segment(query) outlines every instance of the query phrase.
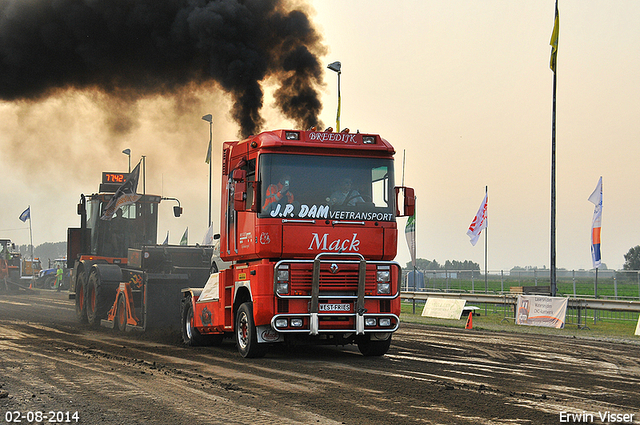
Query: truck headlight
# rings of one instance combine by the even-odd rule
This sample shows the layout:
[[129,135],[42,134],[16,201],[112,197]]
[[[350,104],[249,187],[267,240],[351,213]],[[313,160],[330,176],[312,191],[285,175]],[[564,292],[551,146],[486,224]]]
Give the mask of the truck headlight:
[[380,318],[379,321],[379,326],[382,327],[390,327],[391,325],[391,319],[389,318]]
[[377,321],[376,318],[371,317],[367,317],[366,319],[365,317],[365,326],[370,327],[374,327],[377,325]]
[[285,134],[285,139],[288,140],[300,140],[300,133],[298,132],[290,131],[286,131]]
[[377,269],[377,273],[376,277],[377,283],[377,289],[379,294],[391,294],[391,276],[390,269],[387,265],[387,267],[381,267]]
[[377,292],[380,294],[390,294],[391,292],[391,284],[388,282],[384,283],[378,283],[377,288],[378,288]]
[[289,269],[287,268],[279,268],[277,271],[277,280],[280,281],[288,281],[289,279]]
[[289,286],[288,282],[277,282],[276,286],[276,290],[278,294],[287,294],[289,291]]
[[383,282],[389,282],[390,280],[390,271],[387,269],[378,269],[377,272],[377,281],[378,283]]
[[288,266],[282,266],[276,270],[276,292],[279,294],[287,294],[289,291],[289,270]]
[[303,320],[300,318],[294,318],[290,320],[291,327],[302,327],[303,325]]
[[288,323],[287,319],[282,318],[280,319],[276,319],[275,324],[276,327],[279,328],[284,328],[288,327]]

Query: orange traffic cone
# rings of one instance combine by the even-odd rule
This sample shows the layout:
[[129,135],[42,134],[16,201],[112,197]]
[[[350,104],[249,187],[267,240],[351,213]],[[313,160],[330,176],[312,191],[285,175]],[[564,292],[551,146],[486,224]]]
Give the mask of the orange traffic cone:
[[465,329],[473,329],[472,316],[472,312],[470,312],[466,323]]

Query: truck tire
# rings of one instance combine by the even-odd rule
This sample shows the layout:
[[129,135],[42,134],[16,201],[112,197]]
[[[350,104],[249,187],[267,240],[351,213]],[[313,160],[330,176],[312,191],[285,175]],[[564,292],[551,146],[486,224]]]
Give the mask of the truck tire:
[[84,270],[78,273],[75,285],[75,306],[76,316],[81,323],[87,323],[86,302],[86,273]]
[[87,322],[93,326],[99,326],[101,319],[105,318],[109,309],[108,301],[104,293],[104,289],[101,284],[100,276],[98,272],[92,271],[89,276],[86,287],[87,287],[86,294],[86,308]]
[[381,356],[387,353],[391,343],[391,336],[385,340],[372,340],[370,336],[366,336],[357,342],[358,348],[362,355],[367,356]]
[[244,302],[239,308],[236,314],[235,328],[236,342],[239,353],[245,358],[256,358],[263,357],[266,353],[267,349],[266,345],[260,344],[257,341],[257,332],[253,317],[253,302]]
[[45,277],[43,287],[45,289],[57,289],[55,288],[56,280],[56,276],[53,276],[49,275]]
[[194,322],[193,317],[194,317],[192,300],[192,296],[188,296],[183,299],[181,305],[181,330],[183,342],[188,346],[208,346],[221,344],[224,336],[223,334],[201,334],[194,326]]
[[121,294],[118,298],[117,307],[115,318],[115,324],[114,328],[121,332],[125,332],[127,323],[127,308],[125,296]]
[[193,308],[191,295],[182,299],[181,306],[181,330],[183,342],[188,346],[201,346],[205,344],[200,333],[193,325]]

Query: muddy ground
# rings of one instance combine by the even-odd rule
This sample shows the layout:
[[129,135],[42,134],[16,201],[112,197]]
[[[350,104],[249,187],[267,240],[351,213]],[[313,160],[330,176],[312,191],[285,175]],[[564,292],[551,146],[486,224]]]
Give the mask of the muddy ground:
[[640,346],[637,339],[624,343],[587,338],[529,335],[404,324],[396,334],[388,354],[380,358],[364,358],[355,347],[275,347],[263,359],[251,360],[240,357],[231,339],[219,347],[188,348],[182,345],[178,334],[119,334],[109,329],[95,329],[76,323],[73,303],[65,293],[42,290],[37,293],[0,294],[0,424],[19,419],[25,423],[132,424],[538,424],[623,422],[640,424]]

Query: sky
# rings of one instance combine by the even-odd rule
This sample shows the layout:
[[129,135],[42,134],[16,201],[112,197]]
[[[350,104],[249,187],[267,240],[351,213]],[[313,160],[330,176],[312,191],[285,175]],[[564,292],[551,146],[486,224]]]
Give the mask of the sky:
[[[396,182],[415,188],[417,199],[417,257],[442,262],[471,260],[485,267],[484,233],[476,247],[470,244],[467,230],[488,188],[487,269],[508,270],[515,266],[550,267],[552,72],[549,65],[554,13],[553,0],[453,0],[447,1],[415,0],[316,0],[303,3],[327,50],[320,63],[341,62],[341,128],[380,134],[396,148]],[[231,98],[216,86],[204,84],[189,98],[176,100],[150,95],[134,107],[107,101],[100,93],[63,89],[38,102],[0,101],[0,166],[3,171],[0,236],[21,244],[29,244],[29,226],[17,218],[30,205],[33,245],[66,240],[66,228],[80,225],[75,209],[81,193],[96,193],[103,171],[128,171],[128,158],[121,150],[131,149],[132,167],[146,155],[146,192],[179,198],[185,214],[179,218],[172,217],[172,201],[161,204],[158,235],[160,244],[169,231],[169,242],[176,245],[187,227],[191,244],[201,241],[208,224],[209,165],[204,162],[209,136],[209,124],[200,117],[213,114],[213,222],[219,221],[220,147],[224,140],[237,140],[238,126],[230,116]],[[590,236],[594,205],[587,199],[603,177],[602,260],[608,268],[621,269],[628,249],[640,243],[640,177],[640,118],[640,2],[629,0],[559,0],[560,25],[557,76],[556,155],[556,232],[557,268],[591,269]],[[337,103],[337,75],[324,67],[321,120],[327,125],[335,123]],[[265,121],[264,130],[295,127],[273,107],[274,81],[263,82],[267,95],[261,112]],[[137,123],[127,132],[115,135],[106,131],[112,111],[131,114]],[[396,260],[403,266],[411,259],[401,230]],[[398,227],[403,230],[407,218],[398,218]]]

